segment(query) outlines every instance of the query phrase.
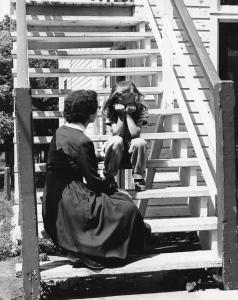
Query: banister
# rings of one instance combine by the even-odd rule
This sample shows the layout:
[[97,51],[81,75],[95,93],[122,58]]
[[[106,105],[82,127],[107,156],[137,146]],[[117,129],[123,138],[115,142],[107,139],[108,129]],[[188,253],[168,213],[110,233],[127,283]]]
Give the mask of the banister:
[[199,61],[201,67],[207,80],[209,81],[210,86],[214,89],[217,84],[221,85],[221,81],[213,64],[202,42],[193,22],[185,5],[183,0],[171,0],[172,4],[174,5],[178,12],[180,19],[184,26],[189,37],[189,39],[193,47]]

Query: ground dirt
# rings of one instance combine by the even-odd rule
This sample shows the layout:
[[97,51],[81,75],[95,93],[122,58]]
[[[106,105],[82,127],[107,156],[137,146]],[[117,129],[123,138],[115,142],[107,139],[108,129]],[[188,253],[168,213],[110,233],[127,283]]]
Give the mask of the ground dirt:
[[19,258],[15,257],[17,258],[10,258],[4,261],[0,261],[0,300],[18,300],[23,299],[22,296],[23,291],[22,288],[22,279],[20,278],[16,278],[15,273],[15,264]]

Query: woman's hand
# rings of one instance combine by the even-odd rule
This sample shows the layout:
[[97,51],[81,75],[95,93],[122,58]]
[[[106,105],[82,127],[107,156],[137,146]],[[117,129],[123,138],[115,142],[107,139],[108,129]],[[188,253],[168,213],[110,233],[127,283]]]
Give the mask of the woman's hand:
[[115,104],[114,107],[115,111],[120,115],[123,115],[121,114],[125,113],[125,106],[121,104]]
[[130,115],[136,111],[136,106],[134,105],[127,105],[126,108],[126,113]]

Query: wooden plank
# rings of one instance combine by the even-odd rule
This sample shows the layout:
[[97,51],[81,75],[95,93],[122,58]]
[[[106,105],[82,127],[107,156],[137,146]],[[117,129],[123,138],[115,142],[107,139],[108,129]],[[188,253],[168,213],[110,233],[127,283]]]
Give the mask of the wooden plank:
[[[166,253],[161,253],[158,255],[142,256],[140,260],[134,261],[121,268],[117,268],[103,269],[100,273],[84,268],[73,268],[72,264],[70,264],[66,257],[50,257],[49,261],[41,263],[41,276],[43,281],[50,281],[48,280],[61,281],[69,279],[67,278],[84,277],[102,276],[104,275],[129,274],[146,272],[146,273],[163,271],[166,270],[173,270],[209,268],[221,267],[221,260],[214,251],[204,251],[198,250],[198,251]],[[21,264],[18,264],[16,270],[17,275],[21,276]]]
[[[161,71],[161,67],[143,67],[125,68],[121,67],[123,68],[109,68],[87,69],[72,69],[68,68],[62,69],[38,68],[29,68],[29,77],[31,78],[48,77],[64,77],[85,76],[123,76],[128,75],[126,76],[133,75],[150,75],[159,73]],[[16,73],[13,69],[13,75],[16,76]]]
[[[145,38],[152,38],[153,36],[151,32],[70,32],[27,32],[27,41],[33,41],[48,42],[52,43],[61,42],[67,43],[76,42],[94,42],[94,43],[103,41],[104,42],[114,42],[139,41]],[[11,32],[11,37],[16,37],[16,32]]]
[[183,1],[176,0],[172,0],[176,8],[179,15],[180,19],[183,23],[195,51],[205,74],[211,85],[213,87],[218,83],[220,83],[220,79],[214,66],[209,56],[208,56],[203,44],[192,21],[191,20],[189,13],[184,4]]
[[153,219],[146,219],[146,223],[150,224],[152,229],[153,234],[154,233],[163,232],[178,232],[204,230],[212,230],[217,229],[217,217],[198,217],[192,218],[194,217],[187,217],[189,218],[185,218]]
[[[169,24],[169,20],[166,16],[163,18],[165,26],[165,29],[168,35],[169,39],[171,39],[174,50],[178,55],[183,73],[186,74],[185,76],[190,84],[190,89],[194,95],[195,103],[197,104],[197,108],[202,119],[208,135],[210,142],[211,152],[209,153],[211,161],[212,161],[214,170],[215,170],[215,121],[210,109],[209,110],[204,106],[203,97],[202,93],[198,90],[197,82],[193,80],[194,72],[193,68],[189,67],[186,63],[186,61],[178,43],[174,32],[171,28],[171,25]],[[195,70],[195,74],[196,72],[198,75],[198,70]],[[200,66],[199,71],[200,73]]]
[[[128,190],[128,191],[131,195],[133,198],[133,200],[154,199],[165,198],[174,198],[192,197],[196,197],[209,196],[209,192],[207,186],[199,186],[195,187],[168,187],[160,189],[153,189],[141,192],[136,192],[132,190]],[[38,200],[43,194],[43,192],[38,192],[37,195]]]
[[[36,51],[30,50],[28,52],[28,58],[53,59],[112,59],[127,58],[142,57],[146,57],[152,55],[159,55],[159,49],[138,49],[135,51],[134,49],[122,50],[101,50],[89,49],[85,50],[80,48],[80,51],[67,50],[63,51],[63,50],[59,51],[55,50],[34,50]],[[15,56],[17,52],[13,50],[11,55]]]
[[[55,89],[32,89],[31,92],[33,98],[40,98],[44,97],[48,98],[53,97],[65,97],[70,93],[74,91],[70,89],[59,89],[61,90]],[[163,88],[162,86],[158,86],[156,87],[138,87],[138,90],[144,95],[157,95],[162,93],[163,92]],[[99,97],[100,96],[108,96],[110,92],[110,91],[109,87],[108,89],[97,89],[96,91]]]
[[[31,102],[29,93],[29,89],[17,88],[15,101],[16,113],[17,135],[18,165],[19,175],[20,197],[22,216],[22,233],[23,269],[24,274],[23,279],[24,293],[30,298],[32,294],[36,299],[39,294],[40,276],[39,272],[38,251],[37,226],[36,197],[35,196],[34,169],[32,147],[32,135],[31,112]],[[20,4],[25,4],[22,0]]]
[[[26,15],[28,26],[65,26],[77,26],[75,27],[82,26],[116,26],[120,27],[127,26],[133,26],[141,22],[148,22],[143,16],[139,17],[129,16],[120,16],[116,17],[104,16],[55,16],[35,15]],[[13,20],[14,22],[14,17]],[[50,32],[50,27],[49,30]]]
[[[155,139],[153,140],[178,139],[189,139],[189,136],[187,132],[164,132],[162,133],[142,133],[141,136],[142,138],[150,140]],[[37,144],[47,144],[51,142],[52,136],[35,136],[34,139],[34,143]],[[102,142],[107,140],[112,136],[106,135],[90,135],[89,137],[92,141],[97,142]]]
[[163,60],[167,68],[171,78],[171,82],[174,86],[175,92],[177,95],[177,100],[183,116],[188,131],[198,159],[199,159],[203,173],[205,179],[211,194],[212,195],[216,195],[217,191],[215,182],[209,166],[207,162],[201,145],[195,129],[194,127],[185,103],[184,98],[177,80],[169,60],[167,56],[167,50],[165,44],[161,38],[156,21],[155,22],[154,16],[149,4],[148,0],[143,0],[143,2],[147,16],[150,21],[150,25],[154,34],[157,43],[160,49]]
[[217,182],[218,192],[217,199],[218,221],[218,251],[223,261],[222,277],[225,290],[226,289],[238,289],[238,255],[237,236],[238,232],[237,221],[237,210],[238,206],[236,192],[236,184],[237,180],[236,175],[236,168],[235,159],[236,161],[235,146],[234,119],[234,113],[235,99],[233,83],[231,82],[222,82],[221,87],[217,86],[217,91],[220,89],[220,94],[217,93],[216,104],[216,120],[217,142]]
[[[57,111],[33,111],[32,113],[33,119],[54,119],[63,118],[64,116],[63,112]],[[178,108],[174,108],[176,109],[149,109],[148,111],[150,115],[150,116],[165,115],[176,115],[180,114],[180,109]],[[97,115],[98,117],[102,117],[102,114],[100,110]]]
[[[183,158],[179,159],[151,159],[147,161],[147,168],[160,168],[185,167],[199,166],[199,163],[197,159],[195,158]],[[36,163],[35,166],[35,172],[46,172],[46,163]],[[99,166],[99,170],[103,169],[103,163],[100,163]]]

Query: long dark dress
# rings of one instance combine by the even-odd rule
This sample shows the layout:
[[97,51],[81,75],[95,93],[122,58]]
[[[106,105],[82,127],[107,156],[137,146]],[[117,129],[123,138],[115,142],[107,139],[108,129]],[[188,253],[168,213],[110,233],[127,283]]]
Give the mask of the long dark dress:
[[[48,155],[46,181],[43,199],[43,218],[45,229],[54,242],[63,249],[78,254],[89,255],[94,257],[107,258],[115,258],[124,259],[132,252],[142,250],[144,246],[145,234],[145,226],[141,215],[129,196],[124,193],[117,191],[110,195],[109,184],[105,179],[100,178],[97,172],[97,162],[92,141],[80,130],[65,126],[61,126],[56,132],[51,142]],[[83,183],[83,177],[87,183]]]

